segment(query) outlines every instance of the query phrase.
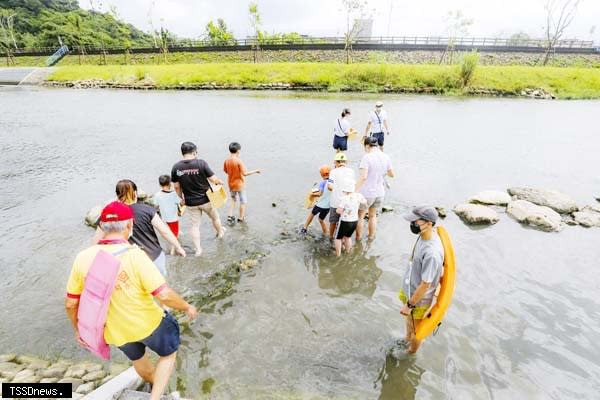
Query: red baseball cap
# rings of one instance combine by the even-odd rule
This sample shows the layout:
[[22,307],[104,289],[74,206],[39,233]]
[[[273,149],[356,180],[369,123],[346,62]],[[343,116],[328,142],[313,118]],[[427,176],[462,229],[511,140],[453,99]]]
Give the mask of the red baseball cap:
[[134,218],[133,212],[131,208],[127,205],[123,203],[118,201],[114,201],[105,206],[101,213],[100,217],[100,221],[105,222],[113,222],[129,220]]

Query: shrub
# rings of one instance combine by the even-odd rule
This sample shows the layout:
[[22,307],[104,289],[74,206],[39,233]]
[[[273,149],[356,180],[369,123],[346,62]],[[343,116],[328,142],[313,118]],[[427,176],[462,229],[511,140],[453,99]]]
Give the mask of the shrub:
[[467,87],[469,84],[474,74],[476,68],[479,62],[480,58],[479,54],[475,50],[470,53],[464,55],[461,61],[460,65],[460,69],[459,73],[461,82],[463,87]]

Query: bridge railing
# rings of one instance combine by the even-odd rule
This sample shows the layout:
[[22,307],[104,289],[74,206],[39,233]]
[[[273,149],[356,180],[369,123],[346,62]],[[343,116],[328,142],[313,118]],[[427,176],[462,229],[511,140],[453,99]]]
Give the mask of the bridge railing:
[[[548,48],[548,42],[544,39],[499,38],[487,37],[458,37],[454,38],[437,36],[381,36],[377,37],[355,37],[351,42],[354,47],[363,45],[383,49],[395,48],[399,49],[416,47],[424,49],[430,48],[435,50],[441,47],[453,46],[458,48],[489,49],[507,50],[505,49],[516,48],[543,51]],[[168,42],[168,51],[196,51],[215,51],[220,48],[233,50],[259,46],[287,46],[300,48],[306,46],[329,48],[339,48],[346,45],[346,39],[342,37],[297,37],[276,36],[259,39],[253,38],[234,39],[224,42],[215,41],[206,39],[184,39]],[[600,45],[595,46],[593,41],[574,39],[562,39],[552,48],[558,52],[562,50],[571,51],[600,52]],[[127,51],[138,52],[145,50],[152,52],[160,52],[161,48],[154,46],[134,46],[130,47],[118,46],[107,47],[93,46],[83,46],[84,53],[97,54],[104,52],[109,53],[119,53]],[[52,55],[56,48],[48,47],[34,48],[17,49],[13,51],[13,56],[38,55]],[[72,48],[72,54],[77,54],[81,52],[81,46],[73,44]]]

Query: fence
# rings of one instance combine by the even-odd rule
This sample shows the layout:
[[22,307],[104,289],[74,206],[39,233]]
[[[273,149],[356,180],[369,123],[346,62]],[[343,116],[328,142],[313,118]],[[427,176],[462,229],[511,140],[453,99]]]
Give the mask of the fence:
[[[360,37],[352,40],[352,47],[356,50],[381,50],[385,51],[422,50],[441,51],[451,46],[458,50],[465,51],[473,50],[507,52],[544,52],[548,49],[547,41],[543,39],[522,39],[474,37],[466,38],[432,37],[383,37]],[[344,49],[347,41],[342,37],[297,37],[291,38],[283,36],[258,40],[255,38],[237,39],[224,43],[220,43],[209,40],[195,40],[187,39],[168,42],[168,52],[200,52],[223,51],[242,51],[254,49],[258,46],[266,50],[331,50]],[[600,53],[600,47],[595,47],[593,41],[587,41],[575,39],[565,39],[559,41],[551,50],[557,53]],[[163,51],[158,47],[111,47],[85,46],[83,51],[87,54],[121,54],[127,51],[133,53],[155,53]],[[55,48],[13,49],[12,56],[46,56],[54,53]],[[81,48],[75,45],[71,47],[73,55],[80,53]]]

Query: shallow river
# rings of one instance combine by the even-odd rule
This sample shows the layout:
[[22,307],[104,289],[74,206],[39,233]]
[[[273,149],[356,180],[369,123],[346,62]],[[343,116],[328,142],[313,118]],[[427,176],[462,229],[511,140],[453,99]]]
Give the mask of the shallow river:
[[[169,283],[203,309],[198,322],[183,325],[183,343],[172,385],[190,397],[230,398],[443,399],[592,399],[600,390],[600,277],[600,230],[566,226],[561,233],[545,233],[521,226],[503,212],[499,223],[486,229],[469,229],[452,212],[444,222],[454,241],[459,270],[454,301],[438,334],[427,341],[417,357],[398,360],[385,355],[392,341],[405,333],[396,296],[414,238],[400,214],[419,202],[451,207],[478,191],[523,185],[563,190],[584,206],[600,193],[598,102],[576,102],[354,95],[304,95],[284,93],[221,92],[149,92],[53,90],[38,88],[0,88],[0,236],[0,307],[0,352],[31,353],[49,357],[89,358],[76,344],[62,307],[66,280],[75,253],[89,245],[93,231],[82,223],[86,210],[111,198],[117,179],[132,178],[145,192],[156,192],[158,175],[169,172],[184,139],[198,143],[200,153],[220,176],[229,141],[240,141],[247,168],[262,168],[264,174],[248,177],[248,226],[229,229],[223,242],[216,240],[207,220],[202,225],[204,257],[169,258]],[[359,246],[351,255],[337,261],[328,242],[321,239],[315,222],[308,237],[300,239],[295,232],[307,213],[301,206],[305,192],[319,179],[318,166],[330,162],[333,122],[344,106],[352,108],[351,122],[362,132],[371,106],[381,97],[389,114],[392,131],[385,146],[397,170],[385,202],[396,210],[382,215],[377,240]],[[262,253],[258,267],[240,274],[231,265]],[[355,169],[364,150],[351,141],[350,158]],[[190,250],[189,220],[184,217],[182,243]]]

